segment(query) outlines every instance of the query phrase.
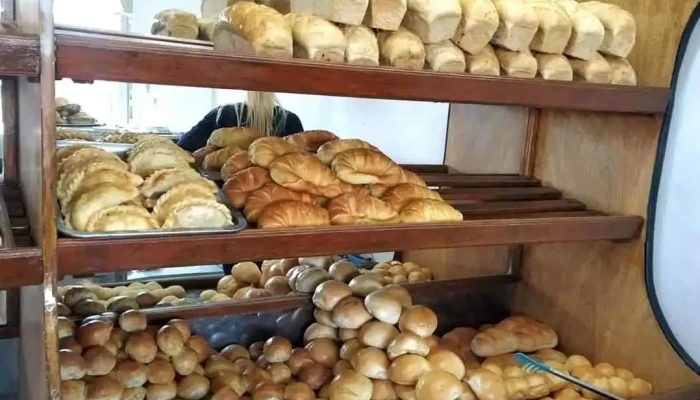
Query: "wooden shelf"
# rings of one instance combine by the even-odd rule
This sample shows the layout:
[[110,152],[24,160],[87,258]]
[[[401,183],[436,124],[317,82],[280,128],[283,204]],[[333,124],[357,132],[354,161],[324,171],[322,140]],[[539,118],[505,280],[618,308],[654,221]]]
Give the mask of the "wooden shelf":
[[297,60],[281,60],[217,53],[207,46],[129,35],[65,30],[57,30],[56,66],[58,78],[70,78],[77,81],[91,81],[98,80],[188,86],[374,98],[528,106],[542,108],[631,113],[661,113],[665,111],[670,93],[669,88],[620,86],[554,82],[537,79],[523,79],[484,77],[473,75],[410,71],[384,67],[365,67],[340,64],[329,64]]
[[0,188],[0,208],[6,209],[9,219],[9,226],[2,227],[3,236],[8,235],[12,238],[2,237],[15,248],[0,249],[0,290],[15,288],[22,286],[40,284],[43,280],[43,263],[41,251],[35,247],[29,247],[31,243],[27,221],[25,217],[21,191],[18,187],[2,184]]
[[9,76],[24,76],[37,77],[39,74],[40,56],[39,49],[39,41],[37,36],[0,34],[0,76],[4,77]]

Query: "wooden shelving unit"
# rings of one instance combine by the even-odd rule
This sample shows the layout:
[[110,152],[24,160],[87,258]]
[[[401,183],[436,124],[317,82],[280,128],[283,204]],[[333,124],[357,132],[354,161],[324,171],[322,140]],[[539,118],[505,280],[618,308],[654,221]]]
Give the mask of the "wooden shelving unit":
[[0,77],[19,76],[27,76],[36,77],[39,73],[39,40],[38,36],[32,35],[20,35],[0,34]]
[[31,246],[30,232],[23,205],[21,192],[18,187],[10,185],[0,185],[0,196],[4,196],[1,202],[7,211],[12,238],[4,238],[5,241],[9,241],[13,244],[13,248],[0,250],[0,290],[15,288],[22,286],[41,284],[43,277],[43,261],[40,249]]

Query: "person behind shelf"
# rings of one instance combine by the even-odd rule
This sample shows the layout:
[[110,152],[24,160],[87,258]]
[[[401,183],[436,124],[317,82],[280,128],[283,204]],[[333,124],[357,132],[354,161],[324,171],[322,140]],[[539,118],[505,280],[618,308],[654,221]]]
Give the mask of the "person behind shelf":
[[180,138],[178,145],[185,150],[193,152],[205,146],[213,131],[220,128],[237,127],[241,126],[253,128],[267,136],[277,136],[282,137],[303,131],[302,123],[297,115],[285,109],[281,106],[275,93],[248,91],[247,98],[244,102],[224,105],[216,108],[211,111],[198,123]]

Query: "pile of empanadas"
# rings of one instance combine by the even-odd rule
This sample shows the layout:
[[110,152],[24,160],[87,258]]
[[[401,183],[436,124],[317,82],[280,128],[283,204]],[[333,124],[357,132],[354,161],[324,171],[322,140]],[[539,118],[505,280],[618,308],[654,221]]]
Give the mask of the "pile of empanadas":
[[74,145],[59,149],[57,153],[57,195],[66,224],[75,230],[91,232],[189,228],[216,228],[232,225],[231,211],[217,200],[218,189],[214,183],[204,178],[189,165],[194,161],[190,154],[168,141],[149,140],[138,142],[128,154],[126,161],[113,154],[89,145]]
[[273,137],[261,137],[249,128],[223,128],[213,133],[208,146],[194,153],[195,157],[207,170],[220,167],[225,193],[234,206],[243,209],[248,221],[255,222],[262,228],[391,223],[438,222],[462,221],[462,214],[443,201],[439,194],[427,188],[425,183],[418,175],[401,167],[369,143],[356,139],[340,139],[331,132],[317,130],[299,133],[285,138]]
[[81,130],[66,128],[56,128],[56,140],[74,140],[95,141],[94,136],[89,132]]
[[161,137],[157,134],[153,133],[149,133],[133,132],[128,131],[126,132],[115,132],[106,134],[100,137],[101,142],[111,143],[115,143],[134,144],[141,141],[152,140],[157,140],[170,141],[169,139]]

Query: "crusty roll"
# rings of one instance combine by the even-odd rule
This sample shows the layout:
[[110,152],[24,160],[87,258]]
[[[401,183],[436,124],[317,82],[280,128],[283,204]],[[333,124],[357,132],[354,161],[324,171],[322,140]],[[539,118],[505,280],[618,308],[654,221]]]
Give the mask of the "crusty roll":
[[390,363],[384,351],[378,348],[372,347],[367,347],[357,351],[350,361],[353,368],[358,373],[372,379],[380,379],[384,380],[388,379],[388,371]]
[[339,225],[372,224],[384,223],[398,223],[399,219],[398,212],[389,204],[379,199],[366,195],[360,195],[347,194],[336,197],[328,205],[328,210],[332,225]]
[[479,399],[509,399],[505,384],[502,378],[494,372],[486,369],[480,368],[470,372],[465,380],[474,394]]
[[368,0],[329,0],[325,1],[303,0],[291,0],[291,11],[294,13],[300,13],[313,14],[334,22],[347,25],[361,25],[368,6]]
[[290,342],[286,338],[279,336],[274,336],[266,341],[263,348],[263,355],[267,361],[271,363],[286,362],[290,358],[292,350],[292,346]]
[[200,166],[202,165],[205,157],[209,154],[219,149],[219,147],[211,145],[207,145],[193,152],[192,155],[193,156],[195,161],[195,165]]
[[523,317],[511,317],[505,319],[495,326],[487,329],[475,336],[471,343],[471,347],[474,354],[481,357],[490,357],[517,351],[530,352],[545,348],[552,348],[556,347],[558,340],[556,332],[548,326],[538,322],[534,319]]
[[214,32],[214,46],[217,51],[236,52],[278,58],[293,58],[293,40],[291,30],[280,13],[271,8],[251,2],[244,1],[227,8],[219,15],[219,19]]
[[338,139],[336,135],[331,132],[324,130],[310,130],[288,136],[284,138],[297,147],[309,152],[317,152],[318,148],[327,142]]
[[339,328],[350,329],[359,329],[364,324],[372,319],[372,315],[368,313],[364,306],[363,301],[356,297],[351,296],[345,298],[338,302],[332,313],[333,321]]
[[87,386],[87,399],[92,400],[92,399],[107,400],[120,400],[124,390],[118,381],[108,376],[102,376],[91,379]]
[[495,50],[502,69],[504,71],[506,76],[520,78],[534,78],[537,73],[537,59],[528,52],[520,52],[507,50],[499,48]]
[[247,151],[242,151],[235,154],[228,158],[222,167],[220,171],[221,179],[224,182],[228,181],[234,174],[242,170],[252,166],[249,160]]
[[414,305],[405,309],[402,314],[399,320],[399,328],[402,333],[412,333],[424,338],[431,336],[437,328],[438,319],[435,313],[427,307],[418,305]]
[[388,373],[390,381],[400,385],[415,385],[422,376],[431,370],[431,367],[428,361],[423,357],[413,354],[405,354],[396,358],[391,362]]
[[442,201],[442,197],[438,193],[423,186],[407,183],[402,183],[387,190],[381,198],[383,200],[388,203],[397,210],[401,210],[405,204],[412,200],[419,199],[430,199],[440,201]]
[[251,167],[238,172],[231,177],[223,186],[223,190],[229,200],[236,208],[243,208],[249,195],[256,190],[260,189],[264,185],[272,181],[268,170],[261,167]]
[[318,158],[325,164],[330,165],[338,153],[348,150],[357,148],[370,149],[378,152],[380,150],[372,145],[362,140],[356,139],[339,139],[335,140],[332,140],[320,146],[317,153]]
[[553,0],[553,2],[562,8],[572,22],[572,34],[566,47],[564,53],[572,57],[587,60],[594,58],[602,44],[605,34],[605,29],[599,19],[590,11],[580,6],[576,0]]
[[267,168],[274,159],[278,157],[286,154],[305,151],[302,149],[297,147],[285,139],[278,137],[265,137],[257,140],[251,144],[248,150],[249,160],[255,165]]
[[629,12],[613,4],[609,4],[597,1],[589,1],[580,3],[580,7],[593,13],[601,22],[605,29],[605,35],[599,51],[603,53],[624,58],[627,57],[632,50],[636,42],[636,23],[633,15]]
[[343,372],[334,378],[330,385],[329,392],[329,400],[368,400],[372,399],[373,389],[372,381],[368,378],[350,369]]
[[252,128],[246,127],[232,127],[228,128],[220,128],[213,131],[206,144],[222,148],[233,146],[246,150],[247,150],[252,143],[263,136],[260,132]]
[[604,55],[604,57],[609,64],[611,69],[611,84],[622,85],[637,86],[637,81],[636,74],[633,68],[627,59],[617,57],[608,55]]
[[290,200],[300,201],[311,204],[315,204],[315,198],[310,194],[285,188],[273,182],[269,182],[251,193],[246,202],[244,212],[246,217],[249,222],[256,222],[266,206],[277,201]]
[[197,39],[199,32],[199,27],[196,15],[186,11],[178,9],[170,9],[159,12],[155,16],[151,28],[151,34],[165,36],[187,39]]
[[209,170],[220,170],[224,165],[228,159],[234,155],[243,151],[244,150],[236,146],[230,146],[212,152],[206,155],[202,164],[202,168]]
[[495,6],[499,15],[499,25],[492,40],[493,43],[512,51],[527,51],[538,29],[539,20],[536,13],[531,6],[523,2],[523,0],[493,0]]
[[[379,49],[376,35],[372,30],[364,26],[347,26],[342,29],[347,42],[345,57],[349,64],[374,66],[379,65]],[[383,0],[386,1],[397,1],[395,0]]]
[[133,334],[129,337],[125,344],[124,350],[133,360],[142,363],[149,363],[155,359],[158,352],[158,348],[153,336],[146,332],[138,332],[140,333]]
[[364,303],[366,308],[371,315],[380,321],[393,325],[398,323],[402,310],[402,305],[398,298],[389,290],[381,289],[368,294],[365,298]]
[[421,40],[418,36],[404,28],[400,28],[396,31],[392,32],[379,32],[378,39],[380,62],[383,65],[412,70],[422,70],[424,66],[426,57],[425,48]]
[[334,307],[343,299],[352,296],[352,292],[347,284],[334,280],[331,280],[324,282],[317,286],[312,297],[312,300],[315,306],[324,311],[333,311]]
[[530,44],[530,49],[543,53],[556,54],[561,54],[565,49],[571,36],[572,28],[572,23],[565,11],[550,0],[522,0],[528,5],[532,7],[536,14],[538,19],[538,29]]
[[265,207],[258,219],[258,227],[263,229],[268,228],[285,228],[315,226],[326,226],[330,225],[330,220],[328,211],[315,205],[298,201],[286,200],[273,203]]
[[494,5],[492,0],[460,0],[460,4],[462,13],[459,24],[452,39],[455,44],[465,51],[471,54],[478,54],[490,41],[499,25],[499,20],[498,13]]
[[307,153],[291,153],[279,157],[270,163],[270,175],[273,181],[286,188],[328,198],[334,198],[341,194],[340,183],[329,167],[323,163],[316,157]]
[[448,39],[437,43],[425,45],[426,57],[427,62],[432,70],[442,72],[461,73],[465,71],[466,65],[464,52]]
[[287,23],[292,30],[294,45],[294,58],[306,59],[320,61],[340,63],[345,60],[345,52],[347,44],[342,31],[337,26],[325,19],[314,15],[308,14],[290,13],[284,17]]
[[612,82],[612,70],[610,65],[606,59],[601,54],[597,54],[592,60],[586,60],[570,59],[571,65],[576,79],[591,83],[608,84]]
[[363,25],[372,28],[387,31],[394,31],[398,30],[407,10],[407,0],[370,0],[368,6]]
[[425,339],[413,333],[405,332],[397,335],[387,346],[387,355],[391,361],[392,360],[405,354],[415,354],[424,357],[428,355],[430,351],[430,347]]
[[477,75],[498,76],[500,75],[500,64],[493,47],[488,43],[481,51],[473,55],[469,54],[465,54],[466,72]]
[[407,12],[401,24],[412,32],[419,36],[422,41],[427,44],[440,42],[452,38],[456,30],[459,23],[462,11],[458,0],[407,0]]
[[573,71],[570,63],[566,57],[560,54],[536,54],[535,57],[537,61],[539,75],[546,80],[573,81]]
[[441,370],[451,374],[460,380],[464,378],[465,372],[465,366],[461,358],[454,352],[446,348],[436,347],[430,351],[430,353],[427,357],[428,362],[430,363],[433,370]]
[[80,353],[70,350],[64,349],[59,351],[59,356],[60,374],[61,380],[66,380],[81,379],[86,375],[85,361]]
[[438,200],[426,199],[417,199],[409,202],[401,209],[400,214],[401,223],[441,222],[455,222],[462,221],[463,217],[461,213],[448,204]]
[[365,149],[353,149],[344,151],[336,155],[332,162],[331,167],[341,181],[352,184],[371,184],[380,183],[390,185],[397,183],[401,174],[401,168],[388,157],[379,152]]
[[360,328],[358,332],[358,339],[366,346],[382,349],[386,349],[391,342],[400,332],[392,325],[388,323],[379,321],[369,321]]
[[119,316],[118,320],[119,326],[124,332],[135,332],[144,331],[147,327],[147,320],[145,314],[137,310],[127,310]]
[[431,371],[422,376],[418,381],[416,385],[416,399],[419,400],[453,400],[460,399],[463,394],[464,388],[461,381],[450,374],[442,371]]

